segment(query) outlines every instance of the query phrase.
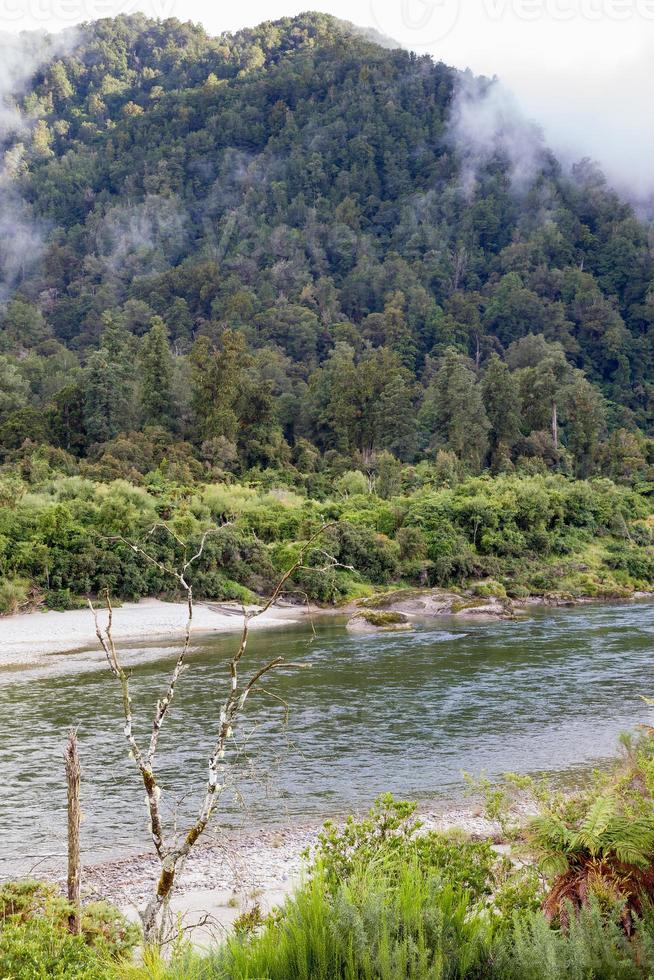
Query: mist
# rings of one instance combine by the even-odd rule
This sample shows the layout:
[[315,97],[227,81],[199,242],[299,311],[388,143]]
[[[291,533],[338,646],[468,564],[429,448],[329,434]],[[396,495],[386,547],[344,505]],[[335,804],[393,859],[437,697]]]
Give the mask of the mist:
[[513,68],[507,72],[506,82],[516,94],[516,100],[524,114],[534,119],[542,127],[547,142],[563,162],[569,164],[583,157],[589,157],[598,163],[615,189],[636,204],[643,204],[654,197],[654,132],[650,108],[654,101],[654,74],[651,69],[654,47],[654,43],[611,67],[588,64],[577,67],[558,68],[550,73],[539,69]]
[[189,239],[188,216],[181,201],[175,196],[147,195],[143,201],[126,206],[120,204],[110,208],[100,220],[95,233],[96,250],[105,275],[118,276],[129,279],[136,275],[151,275],[162,271],[178,261],[184,253]]
[[451,109],[446,138],[453,144],[461,163],[461,186],[467,197],[473,194],[480,169],[497,155],[506,160],[513,190],[519,193],[527,190],[545,161],[546,149],[541,130],[527,119],[511,92],[498,81],[478,78],[468,71],[460,76]]
[[43,253],[46,228],[33,215],[27,202],[22,198],[17,180],[25,147],[29,143],[35,119],[21,111],[20,100],[33,76],[43,65],[69,51],[74,44],[76,31],[68,31],[55,37],[35,32],[18,35],[0,33],[0,146],[2,154],[0,161],[0,304],[5,304],[26,272],[37,264]]

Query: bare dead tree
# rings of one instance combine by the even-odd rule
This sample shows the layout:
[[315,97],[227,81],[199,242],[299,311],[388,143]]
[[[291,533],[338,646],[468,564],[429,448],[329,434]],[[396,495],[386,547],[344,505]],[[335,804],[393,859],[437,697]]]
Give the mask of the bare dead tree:
[[67,834],[68,843],[67,896],[72,908],[69,918],[69,931],[74,934],[79,934],[81,930],[81,880],[80,835],[81,812],[80,803],[80,783],[81,775],[76,730],[71,728],[64,757],[66,774],[68,807]]
[[[89,606],[94,617],[96,634],[106,657],[110,671],[120,685],[124,720],[123,733],[146,792],[152,842],[161,867],[154,893],[141,913],[145,944],[161,945],[166,939],[169,904],[190,852],[204,832],[227,785],[226,751],[234,726],[251,694],[257,690],[267,693],[260,684],[264,677],[279,668],[301,668],[308,665],[289,662],[280,656],[270,660],[243,680],[240,671],[247,650],[251,620],[266,613],[278,600],[295,571],[302,567],[306,555],[320,537],[336,522],[323,525],[303,546],[296,559],[278,581],[272,593],[262,606],[249,610],[243,607],[243,626],[238,647],[228,666],[229,672],[227,690],[218,712],[216,736],[209,757],[206,783],[196,817],[184,833],[174,829],[170,835],[165,831],[160,804],[161,792],[155,769],[156,756],[161,729],[172,702],[180,675],[186,668],[191,642],[193,615],[193,591],[188,575],[190,567],[202,558],[208,534],[219,529],[210,529],[203,534],[197,552],[177,570],[161,562],[139,545],[120,538],[122,542],[162,571],[174,577],[186,594],[187,616],[182,646],[163,697],[156,703],[149,742],[142,748],[134,734],[129,675],[122,665],[113,634],[113,608],[107,592],[107,618],[105,626],[101,628],[97,612],[89,598]],[[179,538],[164,524],[157,524],[150,533],[162,527],[183,545]]]

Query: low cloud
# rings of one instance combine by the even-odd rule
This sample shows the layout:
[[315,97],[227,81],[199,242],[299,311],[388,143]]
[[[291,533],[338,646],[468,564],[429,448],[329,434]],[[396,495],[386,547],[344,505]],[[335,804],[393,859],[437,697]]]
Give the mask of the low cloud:
[[547,141],[563,162],[569,164],[584,157],[590,157],[600,165],[612,185],[622,194],[638,204],[654,197],[654,133],[650,108],[654,101],[654,74],[651,67],[654,57],[654,44],[649,44],[613,66],[586,64],[552,72],[545,67],[513,67],[507,75],[523,111],[542,125]]
[[184,253],[188,242],[188,218],[182,203],[176,196],[149,195],[141,202],[130,206],[116,205],[104,215],[95,232],[96,250],[106,273],[128,279],[136,275],[148,275],[165,270],[168,266],[177,262]]
[[30,207],[21,196],[17,179],[24,147],[22,140],[28,143],[34,119],[21,111],[20,100],[34,75],[48,62],[68,52],[74,43],[75,32],[70,31],[55,37],[38,32],[15,35],[0,33],[0,189],[0,304],[6,303],[26,272],[37,264],[44,250],[44,227],[35,218]]
[[464,192],[469,195],[473,192],[481,170],[496,157],[506,161],[513,188],[517,193],[526,191],[544,164],[547,153],[541,130],[527,119],[510,91],[498,81],[475,77],[469,71],[460,76],[451,109],[448,127],[448,138],[454,145],[461,164],[461,179]]

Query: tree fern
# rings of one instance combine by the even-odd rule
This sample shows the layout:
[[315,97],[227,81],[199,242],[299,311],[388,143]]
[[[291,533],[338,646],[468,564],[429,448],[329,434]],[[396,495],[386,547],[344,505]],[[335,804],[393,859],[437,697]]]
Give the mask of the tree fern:
[[531,840],[541,854],[541,867],[546,874],[563,874],[574,863],[585,858],[616,858],[621,862],[643,868],[649,864],[654,853],[654,816],[631,817],[619,812],[621,803],[613,793],[596,798],[576,828],[569,825],[559,815],[552,813],[536,818],[530,824]]
[[606,830],[602,839],[602,851],[603,857],[613,853],[621,862],[633,864],[639,867],[645,867],[651,862],[654,849],[654,819],[645,817],[635,818],[616,816]]
[[594,857],[602,851],[603,839],[616,816],[617,810],[617,801],[613,795],[599,796],[591,806],[576,833],[572,835],[574,850],[587,849]]

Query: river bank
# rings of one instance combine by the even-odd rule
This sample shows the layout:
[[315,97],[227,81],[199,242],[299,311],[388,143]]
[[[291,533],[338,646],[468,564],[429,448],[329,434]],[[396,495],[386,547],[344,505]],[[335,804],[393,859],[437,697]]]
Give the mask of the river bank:
[[[174,914],[190,932],[194,945],[209,945],[223,934],[241,914],[257,904],[265,914],[280,905],[300,882],[307,865],[306,855],[315,847],[322,824],[314,823],[211,833],[191,854],[171,906]],[[119,907],[134,921],[152,893],[159,871],[158,862],[152,854],[143,853],[92,865],[83,870],[83,891],[86,896],[108,900]],[[426,811],[419,814],[425,829],[460,834],[472,839],[497,839],[499,826],[486,818],[479,808],[463,809],[448,809],[441,811]]]
[[[452,615],[464,619],[513,619],[534,609],[651,600],[654,593],[639,591],[627,596],[572,596],[565,594],[536,595],[513,601],[491,596],[481,600],[472,590],[401,589],[389,592],[380,592],[370,599],[337,607],[327,607],[281,602],[249,622],[252,630],[291,626],[311,622],[314,618],[337,615],[353,617],[353,625],[370,611],[398,612],[410,620],[435,620]],[[60,611],[38,610],[0,617],[0,672],[53,667],[59,655],[68,654],[67,666],[83,669],[104,667],[104,657],[99,649],[92,613],[87,609]],[[169,652],[167,647],[183,635],[188,607],[182,602],[168,602],[149,598],[133,603],[123,603],[115,608],[112,632],[116,640],[136,644],[149,642],[162,644],[162,656]],[[197,602],[194,607],[193,634],[199,638],[240,632],[243,624],[243,607],[236,603]],[[99,609],[100,625],[106,623],[106,611]],[[366,623],[375,632],[374,624]]]
[[[47,667],[56,655],[66,654],[85,663],[83,667],[104,666],[104,659],[98,645],[93,617],[89,609],[58,612],[51,610],[17,614],[0,618],[0,671]],[[183,636],[187,614],[186,603],[146,599],[136,603],[123,603],[114,610],[113,633],[115,640],[134,642],[172,642]],[[193,619],[193,633],[199,635],[238,633],[243,627],[243,609],[237,603],[195,603]],[[312,607],[283,603],[250,620],[251,630],[291,626],[308,620],[321,611]],[[106,611],[99,609],[98,616],[101,627],[106,623]],[[78,658],[79,653],[91,656]]]

